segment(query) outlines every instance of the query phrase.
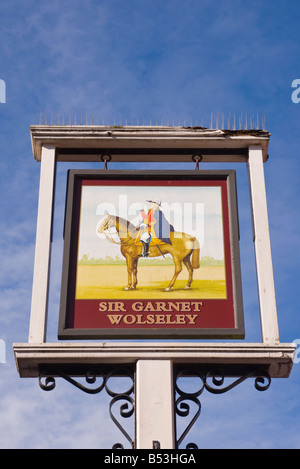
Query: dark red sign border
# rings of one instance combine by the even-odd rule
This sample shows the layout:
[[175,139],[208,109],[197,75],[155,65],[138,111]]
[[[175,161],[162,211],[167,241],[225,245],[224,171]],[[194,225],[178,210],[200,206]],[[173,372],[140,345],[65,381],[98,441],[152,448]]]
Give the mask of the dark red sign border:
[[[235,171],[185,171],[184,173],[176,171],[133,171],[129,172],[86,170],[69,170],[64,237],[64,251],[58,339],[147,339],[244,338],[244,328],[239,250],[239,237]],[[176,191],[176,186],[222,186],[222,202],[227,299],[200,299],[194,300],[172,299],[172,294],[165,300],[104,300],[100,299],[79,300],[75,298],[81,189],[82,185],[102,185],[123,186],[127,185],[172,186]]]

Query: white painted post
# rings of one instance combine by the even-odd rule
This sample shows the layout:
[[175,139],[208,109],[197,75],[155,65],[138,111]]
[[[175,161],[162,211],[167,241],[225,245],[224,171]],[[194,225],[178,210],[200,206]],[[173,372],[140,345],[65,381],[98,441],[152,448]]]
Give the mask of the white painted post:
[[40,183],[37,222],[35,255],[33,281],[31,311],[29,336],[28,343],[41,343],[45,342],[47,312],[49,276],[51,245],[52,216],[54,191],[55,167],[55,147],[49,146],[43,146],[42,149],[40,175]]
[[136,370],[136,449],[153,449],[153,442],[158,441],[161,449],[175,449],[174,403],[173,386],[173,364],[171,360],[138,360]]
[[253,217],[254,240],[256,257],[257,276],[260,308],[262,335],[262,342],[272,344],[279,343],[279,336],[276,301],[270,238],[267,205],[262,150],[260,146],[250,146],[249,151],[248,164]]

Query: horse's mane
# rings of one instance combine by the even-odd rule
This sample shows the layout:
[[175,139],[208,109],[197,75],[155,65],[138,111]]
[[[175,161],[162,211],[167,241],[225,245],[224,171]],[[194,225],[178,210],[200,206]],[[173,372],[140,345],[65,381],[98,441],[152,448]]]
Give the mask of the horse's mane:
[[114,218],[117,223],[118,220],[119,225],[123,225],[124,227],[129,233],[132,238],[136,238],[137,234],[136,226],[128,220],[118,216],[112,215],[110,213],[110,217]]

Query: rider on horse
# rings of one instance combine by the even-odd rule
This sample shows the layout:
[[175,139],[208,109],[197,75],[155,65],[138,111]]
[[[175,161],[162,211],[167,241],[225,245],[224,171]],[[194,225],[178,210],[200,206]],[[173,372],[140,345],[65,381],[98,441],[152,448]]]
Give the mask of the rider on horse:
[[166,219],[162,211],[160,210],[161,202],[159,199],[147,200],[150,204],[150,209],[146,212],[143,210],[140,211],[142,219],[141,219],[138,227],[140,231],[139,232],[137,237],[137,241],[141,241],[143,245],[143,257],[148,257],[150,244],[151,242],[157,245],[160,242],[171,244],[170,235],[171,232],[174,232],[174,228]]

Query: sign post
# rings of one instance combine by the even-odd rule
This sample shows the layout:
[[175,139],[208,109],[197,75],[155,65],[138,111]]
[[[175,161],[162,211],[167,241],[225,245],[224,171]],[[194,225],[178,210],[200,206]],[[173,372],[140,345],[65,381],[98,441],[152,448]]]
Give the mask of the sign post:
[[173,373],[173,365],[171,360],[138,360],[136,367],[136,381],[137,385],[136,394],[136,449],[151,449],[155,448],[171,449],[175,449],[175,426]]
[[29,343],[42,343],[45,341],[48,298],[48,287],[50,268],[51,245],[52,223],[52,214],[54,193],[55,165],[55,147],[44,145],[42,151],[41,159],[40,186],[37,223],[36,245],[34,271],[31,310],[29,339]]
[[[38,377],[42,390],[54,390],[56,377],[61,377],[86,393],[96,394],[106,390],[111,397],[110,415],[132,447],[139,449],[171,449],[179,447],[200,413],[200,396],[204,390],[216,394],[227,392],[248,378],[255,378],[255,388],[261,391],[269,387],[271,378],[287,378],[291,372],[296,344],[281,343],[279,337],[263,165],[267,158],[269,133],[258,130],[215,130],[176,127],[54,126],[41,125],[30,127],[34,157],[41,162],[40,185],[30,327],[28,343],[13,344],[17,367],[20,377]],[[199,161],[214,163],[232,162],[248,164],[260,310],[262,343],[244,343],[244,316],[241,286],[237,197],[234,171],[199,171]],[[53,343],[46,342],[46,333],[55,175],[56,166],[61,162],[105,162],[105,170],[69,171],[65,223],[63,264],[58,341]],[[195,171],[110,171],[108,161],[121,162],[197,162]],[[121,418],[130,418],[135,412],[135,436],[130,436],[117,419],[112,409],[120,400],[125,402],[120,409]],[[110,388],[110,377],[123,375],[130,378],[131,386],[120,395]],[[182,391],[180,380],[182,376],[196,376],[199,380],[199,389],[193,392]],[[177,435],[176,418],[189,416],[192,402],[198,409],[181,435]],[[234,379],[228,386],[226,377]],[[87,383],[78,382],[84,376]]]
[[260,147],[250,146],[248,164],[250,180],[251,195],[253,218],[253,224],[254,240],[256,256],[257,272],[260,305],[262,334],[263,342],[268,343],[279,343],[279,334],[277,316],[277,312],[271,250],[267,206],[265,183],[262,152]]

